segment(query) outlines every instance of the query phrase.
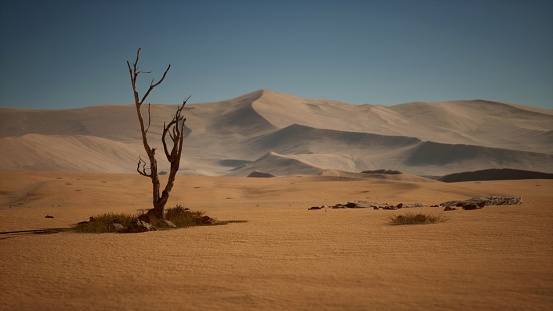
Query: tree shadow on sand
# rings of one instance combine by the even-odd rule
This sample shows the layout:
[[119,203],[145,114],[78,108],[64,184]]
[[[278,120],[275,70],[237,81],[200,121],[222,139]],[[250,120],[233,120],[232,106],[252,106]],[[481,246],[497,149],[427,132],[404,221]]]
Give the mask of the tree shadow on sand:
[[12,231],[8,231],[0,232],[0,240],[11,238],[28,234],[37,234],[41,235],[48,234],[53,234],[75,230],[72,228],[44,228],[46,229],[24,230]]

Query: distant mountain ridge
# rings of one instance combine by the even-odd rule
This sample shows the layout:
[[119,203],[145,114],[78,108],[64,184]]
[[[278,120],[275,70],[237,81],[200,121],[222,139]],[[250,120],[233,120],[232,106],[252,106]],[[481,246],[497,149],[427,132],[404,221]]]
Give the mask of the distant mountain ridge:
[[[260,90],[226,101],[188,105],[185,109],[186,133],[181,170],[183,174],[219,176],[223,175],[246,176],[255,171],[277,175],[317,174],[325,170],[336,170],[351,172],[380,169],[393,169],[417,175],[439,175],[493,168],[507,168],[536,171],[553,172],[553,110],[487,101],[414,102],[392,106],[372,105],[354,105],[332,100],[315,100],[264,90]],[[125,173],[135,173],[137,157],[144,153],[133,105],[106,105],[67,110],[44,110],[0,108],[0,169],[50,170]],[[148,134],[153,147],[162,148],[160,139],[163,122],[171,119],[176,105],[151,104],[152,123]],[[167,169],[160,158],[160,169]]]

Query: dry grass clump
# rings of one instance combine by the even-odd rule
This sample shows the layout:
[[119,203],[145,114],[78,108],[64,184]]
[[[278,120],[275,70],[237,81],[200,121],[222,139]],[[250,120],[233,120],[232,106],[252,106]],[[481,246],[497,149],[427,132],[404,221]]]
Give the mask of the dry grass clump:
[[166,220],[168,220],[175,224],[178,228],[194,226],[195,225],[200,225],[213,224],[216,222],[201,211],[192,211],[187,208],[184,208],[182,205],[178,204],[175,207],[167,209],[165,214]]
[[80,223],[75,227],[76,231],[82,232],[93,233],[99,233],[118,232],[117,228],[114,224],[116,223],[121,225],[125,228],[134,220],[139,216],[133,214],[115,213],[104,213],[90,218],[90,221]]
[[[90,221],[79,223],[75,228],[76,231],[90,233],[125,232],[131,222],[139,218],[146,221],[158,229],[170,229],[175,227],[169,226],[164,220],[151,217],[145,217],[146,214],[105,213],[97,216],[90,217]],[[216,225],[227,224],[233,222],[241,222],[239,221],[218,221],[206,215],[201,211],[192,211],[180,205],[171,208],[167,208],[165,214],[165,219],[174,224],[176,228],[182,228],[201,225]]]
[[421,213],[413,214],[415,213],[409,213],[404,215],[390,216],[390,223],[393,225],[401,225],[424,224],[430,224],[442,222],[446,220],[443,216],[426,215]]

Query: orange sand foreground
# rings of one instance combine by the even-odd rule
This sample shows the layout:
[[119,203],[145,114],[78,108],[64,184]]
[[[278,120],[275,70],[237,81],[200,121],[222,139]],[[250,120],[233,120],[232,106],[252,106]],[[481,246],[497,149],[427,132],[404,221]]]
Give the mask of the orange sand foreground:
[[[68,227],[93,215],[108,212],[133,212],[150,206],[150,181],[138,175],[1,171],[0,176],[0,310],[373,310],[553,310],[553,180],[537,180],[473,182],[451,184],[405,180],[357,179],[323,176],[304,176],[263,179],[234,177],[178,177],[169,205],[182,204],[221,220],[248,220],[244,223],[133,234],[86,234],[71,232],[36,234],[31,230]],[[442,208],[420,208],[408,210],[339,209],[307,210],[312,205],[344,203],[350,200],[366,200],[391,203],[423,203],[429,205],[481,195],[523,196],[524,204],[516,206],[488,206],[481,210],[444,212]],[[388,217],[413,211],[446,216],[447,222],[428,225],[388,226]]]

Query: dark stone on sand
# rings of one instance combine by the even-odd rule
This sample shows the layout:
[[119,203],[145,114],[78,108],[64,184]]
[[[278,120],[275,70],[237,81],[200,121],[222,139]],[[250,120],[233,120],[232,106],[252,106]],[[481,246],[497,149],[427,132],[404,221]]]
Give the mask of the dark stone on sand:
[[117,231],[117,232],[125,230],[123,225],[119,223],[114,221],[109,224],[109,229],[113,231]]
[[196,224],[199,225],[211,225],[215,223],[214,219],[208,216],[203,216],[201,217],[196,219]]
[[127,232],[132,233],[137,233],[151,231],[155,231],[158,229],[157,228],[149,223],[143,221],[139,219],[136,219],[132,222],[131,222],[127,228]]
[[467,204],[462,206],[462,208],[465,210],[472,210],[481,209],[482,207],[477,206],[479,205],[473,204]]
[[491,197],[477,197],[473,198],[463,201],[449,201],[441,203],[440,206],[447,207],[453,206],[460,207],[466,210],[480,209],[487,205],[515,205],[522,204],[522,198],[518,197],[489,196]]

